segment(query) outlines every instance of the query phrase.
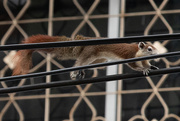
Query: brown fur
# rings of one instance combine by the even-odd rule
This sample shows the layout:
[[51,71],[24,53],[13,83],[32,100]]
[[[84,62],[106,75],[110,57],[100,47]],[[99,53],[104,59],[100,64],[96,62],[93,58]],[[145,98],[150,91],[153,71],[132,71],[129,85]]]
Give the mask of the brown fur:
[[[38,49],[35,51],[41,51],[43,52],[55,54],[59,59],[64,60],[72,59],[76,60],[74,67],[75,66],[79,66],[97,63],[105,62],[108,60],[115,60],[133,58],[138,56],[145,56],[142,54],[144,54],[146,50],[148,45],[142,44],[142,49],[139,48],[138,44],[129,44],[124,43],[120,44],[114,44],[104,45],[84,46],[68,47],[56,48]],[[17,61],[15,68],[13,71],[13,75],[25,74],[28,73],[28,72],[32,65],[32,53],[36,50],[21,50],[19,51],[18,51],[15,57]],[[72,39],[64,36],[54,36],[40,35],[36,35],[28,38],[24,41],[22,42],[26,44],[31,43],[54,42],[61,41],[72,41]],[[140,64],[135,62],[127,64],[133,69],[139,71],[144,71],[144,69],[150,68],[150,65],[148,61],[142,61]],[[77,35],[74,40],[80,40],[93,39],[96,37],[86,37],[78,35]],[[77,76],[78,72],[73,72],[72,71],[71,76],[73,78]],[[154,47],[151,48],[155,49]]]
[[[14,62],[15,61],[17,60],[16,65],[13,71],[13,74],[11,75],[19,75],[28,73],[30,68],[32,67],[32,53],[35,51],[44,52],[49,53],[56,54],[56,55],[59,59],[64,60],[73,59],[73,60],[77,59],[84,47],[82,46],[79,46],[75,47],[71,47],[53,48],[42,49],[32,50],[22,50],[18,51],[14,58]],[[39,35],[34,35],[30,37],[23,41],[21,42],[25,44],[32,43],[38,43],[49,42],[66,41],[72,41],[72,39],[65,36],[57,36]],[[80,35],[77,35],[74,40],[81,40],[92,39],[96,37],[84,37]],[[102,63],[102,60],[98,60],[101,61]]]
[[19,51],[18,51],[14,59],[17,60],[16,66],[15,67],[13,71],[13,75],[26,74],[27,74],[32,66],[32,56],[33,50],[21,50]]

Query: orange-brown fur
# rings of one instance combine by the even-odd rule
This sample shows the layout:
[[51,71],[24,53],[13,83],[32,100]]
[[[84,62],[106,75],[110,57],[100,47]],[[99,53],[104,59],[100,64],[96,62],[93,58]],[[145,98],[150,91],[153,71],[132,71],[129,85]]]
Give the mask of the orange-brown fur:
[[[22,50],[18,51],[15,57],[17,61],[15,68],[13,71],[13,75],[25,74],[28,73],[28,72],[32,65],[32,53],[35,51],[41,51],[43,52],[55,54],[59,59],[64,60],[72,59],[76,60],[74,67],[75,66],[79,66],[97,63],[104,62],[108,60],[115,60],[132,58],[141,56],[148,55],[145,51],[147,50],[147,47],[152,46],[153,51],[155,49],[152,45],[148,45],[142,44],[144,48],[140,49],[138,44],[130,44],[122,43],[120,44],[99,45],[89,46],[80,46],[72,47],[52,48],[43,49],[31,50]],[[22,42],[27,44],[30,43],[37,43],[47,42],[68,41],[72,41],[72,39],[64,36],[54,36],[40,35],[36,35],[28,38],[24,41]],[[149,61],[144,61],[140,62],[136,62],[127,64],[133,69],[139,71],[147,71],[150,67]],[[77,35],[74,40],[80,40],[93,39],[96,37],[86,37],[78,35]],[[75,78],[79,72],[77,71],[71,73],[71,78]]]
[[[13,75],[16,75],[27,74],[29,70],[32,66],[32,53],[35,51],[43,52],[47,53],[56,54],[57,57],[62,60],[75,59],[73,60],[77,59],[84,47],[82,46],[78,46],[76,47],[71,47],[53,48],[42,49],[30,50],[22,50],[18,51],[14,58],[14,60],[16,63],[15,67],[13,71]],[[72,39],[65,36],[57,36],[39,35],[34,35],[28,38],[21,42],[25,44],[32,43],[38,43],[49,42],[66,41],[72,41]],[[77,35],[74,40],[81,40],[92,39],[96,37],[85,37],[78,35]],[[97,63],[99,61],[103,62],[104,61],[96,59]]]

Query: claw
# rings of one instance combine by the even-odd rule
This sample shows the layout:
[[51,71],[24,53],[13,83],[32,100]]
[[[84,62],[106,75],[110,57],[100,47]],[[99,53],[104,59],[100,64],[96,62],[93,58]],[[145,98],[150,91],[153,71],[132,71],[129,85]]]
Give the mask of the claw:
[[82,79],[85,77],[85,73],[82,69],[80,72],[79,70],[79,78]]
[[143,71],[143,75],[148,76],[148,75],[150,71],[150,69],[144,69]]
[[153,65],[151,65],[150,69],[154,70],[158,70],[159,68]]

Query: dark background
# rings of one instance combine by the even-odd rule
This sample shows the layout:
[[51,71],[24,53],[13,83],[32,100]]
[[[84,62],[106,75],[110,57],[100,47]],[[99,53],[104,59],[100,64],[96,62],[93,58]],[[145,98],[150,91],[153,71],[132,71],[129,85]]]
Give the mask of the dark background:
[[[126,121],[133,116],[139,114],[142,106],[151,93],[138,93],[136,94],[131,94],[123,95],[122,106],[122,121]],[[52,121],[60,121],[64,119],[68,119],[70,110],[74,104],[78,97],[71,97],[67,98],[51,98],[50,119]],[[25,121],[40,121],[44,120],[44,99],[34,99],[32,100],[18,100],[17,102],[24,113],[25,117]],[[152,19],[154,15],[145,16],[125,17],[125,36],[143,35],[146,27]],[[27,19],[48,18],[49,2],[48,0],[32,0],[30,6],[21,19]],[[55,0],[54,9],[54,17],[81,16],[81,14],[71,0]],[[74,30],[82,20],[75,20],[71,21],[57,21],[53,22],[53,35],[61,35],[70,36]],[[166,102],[169,108],[169,113],[180,115],[180,95],[179,90],[175,92],[166,92],[160,93]],[[126,0],[126,13],[132,12],[154,11],[148,0]],[[20,24],[20,25],[29,36],[36,34],[47,34],[48,24],[47,22],[42,22],[38,23]],[[154,99],[147,108],[146,113],[147,118],[151,120],[154,118],[161,119],[164,114],[164,110],[159,100],[155,97]],[[142,78],[143,79],[132,79],[123,81],[123,90],[140,89],[152,89],[146,79]],[[92,113],[86,103],[83,101],[76,111],[75,116],[75,121],[89,121],[91,117]],[[88,97],[97,110],[98,116],[104,116],[105,108],[105,95],[101,96],[90,96]],[[180,14],[167,14],[163,15],[176,33],[180,32]],[[91,21],[98,29],[102,37],[107,37],[107,30],[108,18],[101,19],[92,19]],[[161,87],[180,87],[179,77],[180,78],[179,74],[173,74],[168,76],[168,77]],[[25,0],[9,0],[8,4],[14,15],[17,15],[25,3]],[[3,118],[3,121],[18,121],[19,117],[13,105],[11,105]],[[159,19],[151,30],[149,34],[157,34],[168,33],[168,31],[160,19]],[[93,13],[93,15],[104,14],[108,14],[108,0],[102,0]],[[22,35],[16,28],[9,38],[6,44],[14,44],[20,43],[23,39]],[[60,88],[51,88],[51,94],[64,93],[74,93],[79,92],[75,86]],[[3,1],[1,0],[0,3],[0,21],[7,21],[11,20],[3,6]],[[166,46],[169,52],[174,51],[178,51],[180,47],[180,41],[171,41]],[[167,10],[179,9],[180,3],[178,0],[170,0],[164,9]],[[88,92],[101,92],[105,91],[105,83],[99,83],[92,86]],[[95,36],[95,35],[87,23],[79,33],[85,36]],[[32,91],[17,93],[16,96],[29,95],[41,95],[46,92],[43,90],[35,90],[37,91]],[[52,81],[69,80],[69,73],[66,74],[56,75],[52,76]],[[45,77],[41,77],[43,78],[27,79],[25,85],[45,82]],[[80,0],[80,4],[84,7],[87,12],[90,6],[95,1],[85,0]],[[37,64],[44,59],[38,52],[33,55],[33,65]],[[0,25],[0,40],[3,36],[11,25]],[[75,61],[60,61],[56,59],[58,61],[65,67],[71,67]],[[160,62],[156,62],[152,61],[151,63],[161,68],[165,68],[165,63],[161,60]],[[91,70],[86,70],[86,78],[91,77],[94,72]],[[7,82],[7,86],[16,86],[20,81],[14,82]],[[104,70],[99,70],[98,76],[104,76],[106,72],[105,68]],[[156,84],[162,76],[152,77],[154,83]],[[134,72],[126,66],[124,66],[124,73]],[[45,65],[35,72],[39,72],[46,71],[46,65]],[[6,103],[5,101],[0,101],[0,111]],[[2,69],[5,65],[2,59],[0,61],[0,68]],[[9,69],[4,76],[10,76],[12,71]],[[0,52],[0,58],[3,58],[7,55],[3,52]],[[171,61],[176,61],[179,57],[167,58]],[[153,0],[159,5],[161,4],[162,0]],[[56,66],[52,65],[52,69],[58,69]],[[2,97],[7,97],[7,95],[0,95]],[[170,119],[166,121],[174,121],[176,120]],[[85,85],[82,85],[83,88]]]

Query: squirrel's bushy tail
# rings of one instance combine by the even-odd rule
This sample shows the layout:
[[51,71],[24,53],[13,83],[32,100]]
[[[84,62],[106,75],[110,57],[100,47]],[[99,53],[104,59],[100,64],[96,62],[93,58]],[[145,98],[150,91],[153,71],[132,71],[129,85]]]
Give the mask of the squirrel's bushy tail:
[[[14,68],[12,76],[13,75],[18,75],[27,74],[32,66],[32,54],[34,50],[19,50],[15,56],[13,62],[15,62],[14,65],[15,63],[15,68]],[[26,39],[22,43],[26,44],[31,43],[36,43],[49,42],[53,42],[60,41],[59,37],[53,37],[46,35],[34,35]],[[46,52],[48,53],[52,51],[54,49],[39,49],[36,51],[41,51]],[[66,38],[64,37],[62,37],[62,42],[63,40],[63,38]]]
[[11,75],[18,75],[27,74],[32,66],[32,54],[34,50],[19,50],[16,54],[14,58],[15,66],[14,71],[13,69],[13,74]]

